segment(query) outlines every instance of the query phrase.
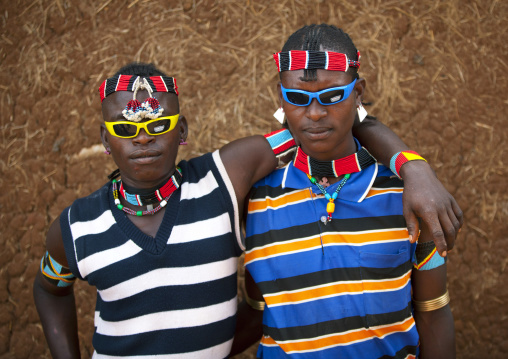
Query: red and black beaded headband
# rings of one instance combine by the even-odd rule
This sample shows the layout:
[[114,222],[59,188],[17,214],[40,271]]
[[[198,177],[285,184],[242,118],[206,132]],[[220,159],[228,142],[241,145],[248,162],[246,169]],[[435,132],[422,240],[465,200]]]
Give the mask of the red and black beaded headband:
[[[101,102],[109,95],[117,91],[133,91],[133,99],[128,102],[122,113],[126,120],[131,121],[138,122],[145,118],[154,119],[162,115],[164,110],[157,99],[152,96],[152,92],[170,92],[178,95],[178,88],[175,79],[171,77],[161,76],[144,77],[131,75],[118,75],[104,81],[99,89],[101,98]],[[146,90],[150,97],[141,103],[136,97],[138,90]]]
[[[131,75],[117,75],[104,81],[101,85],[99,89],[101,100],[101,102],[109,95],[117,91],[134,91],[135,83],[139,76]],[[176,80],[172,77],[162,76],[154,76],[145,78],[150,87],[151,92],[168,92],[178,94],[178,88],[176,84]]]
[[350,68],[348,67],[360,68],[360,51],[357,52],[358,61],[348,59],[346,54],[328,51],[302,50],[294,50],[272,54],[277,66],[278,72],[287,71],[306,69],[322,69],[334,71],[341,71],[345,72]]

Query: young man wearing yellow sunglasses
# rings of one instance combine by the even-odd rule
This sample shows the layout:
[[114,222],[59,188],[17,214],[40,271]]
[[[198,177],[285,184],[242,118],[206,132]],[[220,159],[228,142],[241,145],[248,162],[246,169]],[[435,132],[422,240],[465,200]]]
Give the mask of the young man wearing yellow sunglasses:
[[[234,141],[214,152],[175,165],[179,146],[186,141],[188,134],[186,118],[180,112],[176,82],[153,67],[142,64],[131,64],[103,83],[100,89],[104,122],[101,126],[101,138],[107,152],[111,154],[119,170],[111,176],[111,181],[89,196],[76,200],[51,226],[47,235],[47,249],[34,284],[34,297],[52,355],[56,358],[80,357],[73,283],[77,277],[98,288],[95,316],[94,358],[138,356],[142,357],[221,358],[228,356],[232,348],[236,322],[237,298],[237,259],[244,249],[239,228],[244,200],[252,185],[275,169],[278,162],[270,144],[263,136],[253,136]],[[405,174],[422,188],[433,187],[433,193],[424,192],[422,197],[410,197],[408,212],[424,206],[434,219],[440,216],[438,206],[456,214],[452,220],[457,230],[462,219],[454,201],[435,178],[429,166],[420,160],[417,165],[408,165]],[[372,153],[387,162],[390,155],[406,148],[394,134],[374,121],[368,126],[360,126],[356,135],[369,145]],[[455,236],[453,232],[447,239],[452,247]],[[372,132],[380,134],[370,141],[363,138],[371,136]],[[235,351],[243,349],[241,342]]]

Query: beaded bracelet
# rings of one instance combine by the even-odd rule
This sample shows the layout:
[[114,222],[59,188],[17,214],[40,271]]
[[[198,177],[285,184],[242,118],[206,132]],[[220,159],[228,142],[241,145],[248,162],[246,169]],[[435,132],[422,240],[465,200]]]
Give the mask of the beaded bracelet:
[[422,160],[426,162],[427,162],[424,158],[420,156],[417,152],[413,151],[401,151],[392,156],[391,160],[390,161],[390,168],[392,172],[400,178],[401,178],[400,174],[400,170],[401,166],[407,162],[415,160]]
[[441,308],[445,306],[450,302],[450,298],[448,290],[444,293],[444,294],[436,298],[430,300],[424,301],[419,301],[413,300],[413,306],[416,311],[426,312],[429,311],[433,311]]

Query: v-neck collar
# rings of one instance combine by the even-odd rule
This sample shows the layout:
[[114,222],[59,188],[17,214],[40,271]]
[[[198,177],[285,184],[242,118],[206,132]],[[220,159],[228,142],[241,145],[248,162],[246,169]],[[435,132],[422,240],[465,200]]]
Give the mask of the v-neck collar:
[[178,215],[179,205],[181,193],[181,189],[176,190],[170,198],[166,207],[162,221],[155,237],[151,237],[143,232],[130,221],[127,214],[122,211],[117,209],[114,200],[112,192],[112,186],[110,182],[108,189],[108,194],[109,204],[115,220],[121,231],[131,240],[144,250],[157,255],[161,254],[165,249],[177,216]]

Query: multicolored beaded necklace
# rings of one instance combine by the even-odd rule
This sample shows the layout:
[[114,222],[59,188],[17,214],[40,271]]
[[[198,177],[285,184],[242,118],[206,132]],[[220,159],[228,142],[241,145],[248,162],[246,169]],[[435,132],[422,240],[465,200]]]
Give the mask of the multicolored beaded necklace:
[[374,158],[364,147],[360,148],[357,152],[346,157],[331,161],[320,161],[313,158],[304,153],[300,146],[298,148],[294,160],[294,166],[304,172],[312,176],[323,177],[339,177],[348,173],[353,173],[358,172],[376,162]]
[[312,184],[315,184],[320,190],[328,201],[326,209],[328,214],[326,221],[322,219],[325,224],[330,221],[335,210],[335,206],[334,201],[337,198],[338,194],[347,181],[350,177],[350,173],[346,174],[343,179],[342,179],[334,193],[331,196],[322,185],[313,177],[308,174],[307,175]]
[[[363,147],[355,153],[340,159],[329,161],[320,161],[313,158],[304,153],[300,146],[298,146],[293,163],[295,167],[304,172],[312,183],[316,185],[328,201],[326,210],[329,216],[320,218],[324,224],[330,221],[335,210],[335,205],[334,200],[337,198],[340,191],[352,174],[358,172],[376,162],[375,158]],[[339,177],[344,176],[334,193],[330,195],[325,189],[328,185],[328,181],[327,177]],[[314,176],[320,177],[322,181],[318,181]]]
[[[182,174],[181,170],[178,166],[175,172],[168,182],[154,192],[154,194],[146,195],[134,195],[127,193],[121,183],[120,192],[125,200],[131,204],[141,206],[146,204],[149,209],[142,211],[135,211],[122,205],[119,198],[118,181],[115,179],[112,180],[112,185],[114,201],[118,209],[123,211],[128,214],[138,216],[153,215],[166,206],[168,201],[172,195],[180,186],[182,182]],[[158,206],[154,208],[150,205],[154,203],[155,198],[159,204]]]
[[125,200],[129,203],[137,206],[141,206],[148,205],[161,202],[164,198],[170,195],[174,191],[179,188],[180,184],[182,181],[181,169],[177,167],[175,172],[171,178],[162,186],[154,191],[155,190],[136,190],[137,194],[131,194],[127,192],[130,189],[122,182],[120,182],[119,192]]

